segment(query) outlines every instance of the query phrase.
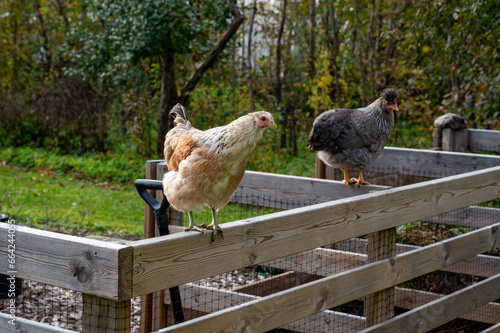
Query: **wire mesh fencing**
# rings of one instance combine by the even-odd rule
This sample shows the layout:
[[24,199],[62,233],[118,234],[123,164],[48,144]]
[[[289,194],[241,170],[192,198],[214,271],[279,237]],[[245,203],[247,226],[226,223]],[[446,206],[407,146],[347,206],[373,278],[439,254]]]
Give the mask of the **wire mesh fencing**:
[[[371,262],[417,249],[421,247],[455,237],[500,221],[500,211],[497,200],[406,224],[396,227],[393,234],[365,235],[322,247],[195,281],[179,286],[182,314],[185,320],[189,320],[227,309],[338,274],[367,265]],[[90,332],[105,327],[107,332],[153,332],[168,326],[175,325],[174,307],[169,290],[162,290],[124,302],[102,304],[103,300],[69,290],[45,284],[24,280],[22,284],[22,292],[16,296],[16,316],[77,332]],[[386,308],[391,308],[396,316],[475,284],[499,272],[498,249],[491,251],[400,284],[393,289],[353,300],[275,329],[273,332],[354,332],[364,329],[369,321],[380,322],[379,313],[387,313]],[[241,192],[235,200],[218,213],[219,222],[229,222],[316,204],[315,198],[293,198]],[[491,303],[433,330],[433,332],[480,332],[500,321],[500,303]],[[422,173],[399,180],[402,184],[419,182],[433,178],[432,172]],[[196,224],[207,223],[211,220],[211,212],[207,209],[194,215]],[[9,314],[9,299],[2,299],[0,303],[0,313]],[[387,179],[399,177],[395,169],[385,174],[379,173],[376,177]],[[10,282],[1,280],[0,287],[10,288]],[[375,302],[372,297],[383,297],[386,302]],[[100,312],[105,306],[113,315]],[[378,241],[385,246],[374,246]]]

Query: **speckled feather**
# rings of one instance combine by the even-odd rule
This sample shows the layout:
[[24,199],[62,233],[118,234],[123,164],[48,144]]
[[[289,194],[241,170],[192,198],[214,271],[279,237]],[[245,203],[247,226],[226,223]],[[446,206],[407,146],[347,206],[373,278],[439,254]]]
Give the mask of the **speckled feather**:
[[396,100],[397,94],[392,90],[384,90],[381,97],[365,108],[355,109],[337,109],[326,111],[316,118],[307,142],[308,147],[317,151],[317,156],[328,165],[337,168],[353,168],[363,170],[377,158],[391,137],[394,120],[394,113],[382,110],[382,100]]
[[164,152],[169,171],[165,176],[163,181],[164,191],[169,202],[178,210],[184,211],[201,210],[204,203],[218,211],[227,204],[237,188],[244,174],[249,156],[262,136],[265,129],[255,125],[255,120],[263,115],[273,118],[270,113],[263,111],[251,113],[241,117],[227,125],[203,131],[195,129],[188,121],[182,106],[178,105],[170,112],[176,116],[176,127],[167,133]]

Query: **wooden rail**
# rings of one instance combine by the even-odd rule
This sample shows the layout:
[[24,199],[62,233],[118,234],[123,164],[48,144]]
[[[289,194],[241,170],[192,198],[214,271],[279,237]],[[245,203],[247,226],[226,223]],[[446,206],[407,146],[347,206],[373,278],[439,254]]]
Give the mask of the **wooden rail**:
[[[16,277],[71,289],[85,293],[114,300],[126,300],[131,298],[132,266],[132,258],[133,248],[129,246],[35,229],[22,226],[16,226],[15,238],[16,272]],[[0,222],[0,239],[7,240],[9,228],[7,224]],[[7,260],[0,260],[0,273],[6,274],[10,271]],[[8,258],[8,246],[0,246],[0,258]]]
[[[133,278],[133,297],[143,295],[153,291],[183,284],[209,276],[256,264],[352,238],[454,210],[473,204],[495,199],[500,195],[500,166],[461,175],[357,196],[353,197],[225,224],[224,232],[226,237],[226,241],[211,243],[209,234],[189,233],[177,234],[138,241],[131,244],[134,249]],[[193,269],[195,263],[198,269]]]
[[[262,204],[267,200],[277,203],[283,202],[282,209],[289,208],[290,197],[299,208],[258,217],[227,223],[223,226],[226,240],[212,242],[209,234],[179,233],[122,244],[65,235],[18,226],[16,230],[16,277],[71,289],[82,292],[87,305],[95,303],[97,308],[85,307],[84,324],[85,332],[93,330],[87,324],[96,321],[101,311],[109,311],[114,328],[129,333],[128,317],[123,317],[132,297],[144,296],[151,309],[154,301],[146,296],[157,292],[162,296],[157,303],[163,305],[163,289],[256,264],[270,262],[276,259],[387,229],[418,220],[432,220],[438,215],[449,218],[450,223],[464,223],[471,214],[491,217],[494,211],[488,208],[468,206],[500,198],[500,158],[496,156],[391,149],[385,152],[392,163],[381,162],[376,168],[420,176],[430,174],[419,170],[415,165],[426,165],[433,175],[444,176],[450,173],[456,175],[421,183],[394,188],[378,186],[365,186],[357,189],[346,186],[340,182],[289,176],[279,176],[248,172],[237,192],[244,198],[250,195],[265,199],[255,203]],[[440,243],[393,256],[268,296],[254,299],[244,304],[175,326],[181,332],[187,327],[213,327],[217,329],[252,329],[263,330],[282,326],[371,293],[375,293],[416,276],[465,260],[497,246],[496,233],[498,225],[491,225],[465,235]],[[118,305],[124,309],[120,320],[112,320],[115,315],[109,309]],[[0,238],[7,239],[8,228],[0,223]],[[0,273],[8,273],[7,260],[0,260]],[[7,247],[0,247],[0,258],[7,257]],[[362,263],[367,261],[366,254],[358,254],[356,258]],[[159,329],[165,322],[151,324],[151,329]],[[0,327],[5,324],[5,318],[0,315]],[[165,314],[166,308],[160,307],[162,313],[157,318]],[[442,172],[438,172],[439,167],[432,164],[441,164]],[[482,260],[492,260],[483,256],[477,256]],[[153,235],[151,225],[147,235]],[[397,165],[405,157],[407,162]],[[449,164],[460,161],[460,166]],[[459,172],[474,170],[463,175]],[[162,171],[160,162],[156,169]],[[491,276],[494,272],[483,273]],[[338,316],[335,312],[327,315]]]
[[466,313],[474,310],[496,299],[500,298],[500,274],[497,275],[453,293],[442,298],[393,318],[364,330],[361,332],[368,332],[391,333],[411,331],[412,332],[426,332],[462,315]]
[[373,263],[312,282],[256,300],[180,324],[158,331],[162,333],[171,332],[219,332],[250,331],[259,332],[269,330],[345,303],[371,293],[390,287],[419,276],[458,262],[473,256],[490,250],[499,246],[497,234],[500,223],[467,234]]

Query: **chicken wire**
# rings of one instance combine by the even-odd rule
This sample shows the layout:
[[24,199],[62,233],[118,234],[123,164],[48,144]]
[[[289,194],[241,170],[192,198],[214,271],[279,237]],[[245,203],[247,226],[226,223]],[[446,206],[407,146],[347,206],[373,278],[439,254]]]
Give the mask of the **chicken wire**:
[[[259,265],[248,267],[203,279],[180,286],[183,313],[186,320],[229,308],[246,302],[364,265],[368,262],[368,236],[347,240],[322,248],[281,258]],[[82,319],[83,303],[81,293],[40,283],[24,280],[22,284],[22,294],[16,298],[16,316],[79,332],[83,332]],[[395,316],[431,301],[440,295],[447,295],[484,279],[491,273],[491,267],[487,267],[488,261],[469,260],[457,264],[459,273],[448,270],[433,272],[396,286],[394,301]],[[366,298],[361,298],[276,329],[271,332],[352,332],[362,330],[366,325]],[[474,229],[450,225],[463,212],[457,211],[434,217],[432,223],[419,221],[397,227],[397,253],[402,253],[413,249],[416,245],[422,246],[453,237]],[[160,327],[175,325],[168,291],[159,291],[151,295],[136,298],[131,301],[131,332],[155,331]],[[236,200],[252,204],[231,203],[217,214],[220,221],[233,221],[304,206],[316,203],[297,200],[275,199],[266,196],[242,193]],[[460,331],[465,332],[479,332],[500,321],[499,303],[483,307],[471,315],[466,315],[431,331],[436,332]],[[470,210],[470,220],[483,227],[500,221],[500,209],[492,208],[496,214],[481,214],[480,210]],[[417,176],[405,177],[398,176],[400,183],[412,183],[433,178],[431,173],[424,173]],[[209,209],[195,215],[196,224],[212,220]],[[397,178],[388,173],[375,175],[380,181]],[[0,300],[0,312],[8,313],[8,300]],[[270,202],[270,208],[255,205],[263,201]],[[498,256],[498,249],[487,254],[487,258]],[[152,307],[143,306],[147,296]],[[498,207],[498,202],[482,204]],[[397,169],[392,173],[397,176]]]

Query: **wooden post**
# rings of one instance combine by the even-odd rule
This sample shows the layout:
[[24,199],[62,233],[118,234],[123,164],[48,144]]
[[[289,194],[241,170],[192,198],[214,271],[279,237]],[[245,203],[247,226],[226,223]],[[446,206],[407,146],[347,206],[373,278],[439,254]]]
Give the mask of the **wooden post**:
[[468,147],[468,129],[454,130],[450,128],[445,128],[442,132],[442,150],[445,151],[462,152],[466,152]]
[[83,313],[82,317],[83,333],[106,333],[110,332],[119,333],[131,333],[131,300],[119,301],[110,300],[83,293]]
[[[153,293],[141,296],[141,333],[148,333],[153,331]],[[156,225],[155,217],[152,209],[146,204],[145,205],[144,235],[144,238],[150,238],[155,237],[155,233]],[[146,179],[157,179],[156,175],[157,167],[158,163],[162,162],[162,160],[150,160],[146,162]],[[156,195],[154,190],[149,190],[150,194],[154,196]]]
[[[372,326],[388,319],[394,317],[394,286],[366,296],[365,307],[366,327]],[[391,228],[374,233],[368,234],[368,246],[367,251],[368,259],[368,263],[374,262],[391,257],[396,255],[396,228]]]
[[325,168],[326,166],[323,161],[316,157],[316,168],[315,177],[321,179],[325,179]]

